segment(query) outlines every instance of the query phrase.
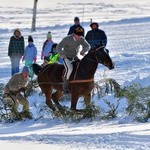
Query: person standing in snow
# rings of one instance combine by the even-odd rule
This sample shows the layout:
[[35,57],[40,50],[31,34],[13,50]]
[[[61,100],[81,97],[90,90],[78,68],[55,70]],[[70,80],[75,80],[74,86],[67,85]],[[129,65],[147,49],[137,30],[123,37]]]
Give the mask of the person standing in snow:
[[99,30],[99,26],[98,23],[94,22],[90,24],[91,30],[87,32],[86,36],[85,37],[85,38],[88,42],[92,48],[97,45],[102,46],[106,46],[107,44],[107,37],[104,31],[100,29]]
[[52,39],[52,35],[51,32],[48,32],[47,35],[47,39],[44,43],[42,48],[41,59],[42,60],[44,60],[44,57],[46,57],[50,55],[51,50],[52,46],[54,43]]
[[8,56],[10,57],[11,63],[11,75],[13,76],[14,74],[19,72],[20,62],[21,59],[24,53],[24,49],[25,45],[24,38],[21,34],[21,31],[19,29],[15,29],[15,32],[14,30],[13,37],[12,35],[9,42],[8,51]]
[[74,25],[71,26],[69,30],[67,35],[73,34],[75,29],[78,27],[82,28],[83,32],[81,36],[85,37],[84,36],[84,28],[80,25],[80,21],[79,17],[75,17],[74,20]]
[[29,77],[31,77],[32,78],[34,73],[32,67],[33,62],[36,62],[37,58],[37,49],[33,43],[34,42],[32,37],[31,34],[28,38],[28,43],[30,43],[26,46],[22,60],[23,61],[25,61],[25,67],[26,65],[29,69]]

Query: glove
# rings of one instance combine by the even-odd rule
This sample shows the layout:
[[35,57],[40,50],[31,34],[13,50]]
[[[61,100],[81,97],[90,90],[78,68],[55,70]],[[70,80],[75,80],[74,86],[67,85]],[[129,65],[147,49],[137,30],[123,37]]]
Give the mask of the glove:
[[26,88],[26,87],[19,89],[19,92],[25,92]]
[[34,60],[35,63],[37,59],[36,57],[32,60]]
[[22,87],[24,88],[19,89],[18,93],[24,92],[23,93],[24,97],[27,97],[26,94],[27,87]]
[[10,91],[9,93],[12,95],[16,96],[18,93],[18,91]]

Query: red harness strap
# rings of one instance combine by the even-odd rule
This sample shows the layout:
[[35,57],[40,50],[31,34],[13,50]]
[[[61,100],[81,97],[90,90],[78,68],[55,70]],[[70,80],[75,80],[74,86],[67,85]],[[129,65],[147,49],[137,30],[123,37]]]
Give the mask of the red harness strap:
[[72,80],[68,82],[70,83],[79,83],[92,82],[95,80],[93,79],[88,79],[84,80]]

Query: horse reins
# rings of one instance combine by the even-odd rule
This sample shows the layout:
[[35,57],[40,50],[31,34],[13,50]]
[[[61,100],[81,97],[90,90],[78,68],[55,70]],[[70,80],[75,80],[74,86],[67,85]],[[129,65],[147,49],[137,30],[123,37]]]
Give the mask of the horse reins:
[[[103,63],[101,61],[97,61],[97,56],[94,57],[96,57],[96,61],[92,59],[88,58],[85,58],[93,62],[98,63]],[[94,49],[96,50],[91,52],[91,53],[95,52],[104,47],[106,46],[101,46],[96,49]]]
[[[79,80],[75,80],[76,76],[80,63],[81,62],[79,62],[76,69],[74,76],[73,80],[74,78],[74,80],[69,81],[69,83],[81,83],[92,82],[95,80],[93,79]],[[49,83],[45,82],[42,82],[38,83],[39,85],[42,84],[48,84],[59,85],[64,83],[62,82],[56,82],[58,83],[52,82],[47,82]],[[96,61],[92,59],[88,58],[85,58],[96,63],[99,63],[99,61]],[[97,51],[105,46],[101,46],[99,47],[94,51],[91,52],[93,52]],[[48,67],[45,68],[45,69],[38,73],[40,74],[44,72]]]
[[[82,83],[86,82],[90,82],[95,81],[93,79],[83,80],[75,80],[76,75],[80,64],[80,62],[79,62],[76,69],[74,76],[74,80],[69,82],[71,83],[75,83],[82,82]],[[105,47],[106,46],[101,46],[96,49],[94,49],[96,50],[92,52],[94,52],[98,51],[100,49]],[[96,63],[99,63],[99,61],[95,61],[95,60],[89,58],[85,58]],[[96,59],[97,60],[97,57],[95,55]],[[85,55],[84,54],[84,56],[85,56]],[[100,61],[100,63],[101,63],[101,62]]]

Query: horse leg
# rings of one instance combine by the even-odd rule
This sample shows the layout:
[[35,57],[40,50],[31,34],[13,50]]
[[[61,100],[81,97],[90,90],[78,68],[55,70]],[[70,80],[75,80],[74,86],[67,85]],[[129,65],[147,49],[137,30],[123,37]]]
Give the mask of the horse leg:
[[46,103],[48,107],[54,111],[56,110],[52,103],[51,98],[51,93],[47,93],[49,92],[45,93],[46,99]]
[[86,110],[87,109],[91,107],[91,94],[90,93],[86,95],[84,95],[84,101],[86,106]]
[[60,105],[62,104],[59,103],[59,99],[64,95],[63,92],[59,91],[56,91],[56,92],[52,94],[52,99],[56,105],[58,109],[61,114],[65,114],[65,110],[66,111],[64,107]]
[[52,99],[56,105],[56,106],[60,107],[61,106],[59,102],[59,99],[64,95],[63,92],[59,91],[56,91],[56,92],[52,94]]
[[76,110],[76,107],[78,99],[78,95],[72,93],[71,100],[71,110]]
[[45,95],[46,99],[46,103],[48,107],[54,111],[56,110],[52,103],[51,98],[52,92],[51,88],[45,87],[42,88],[41,86],[41,88],[43,92]]

